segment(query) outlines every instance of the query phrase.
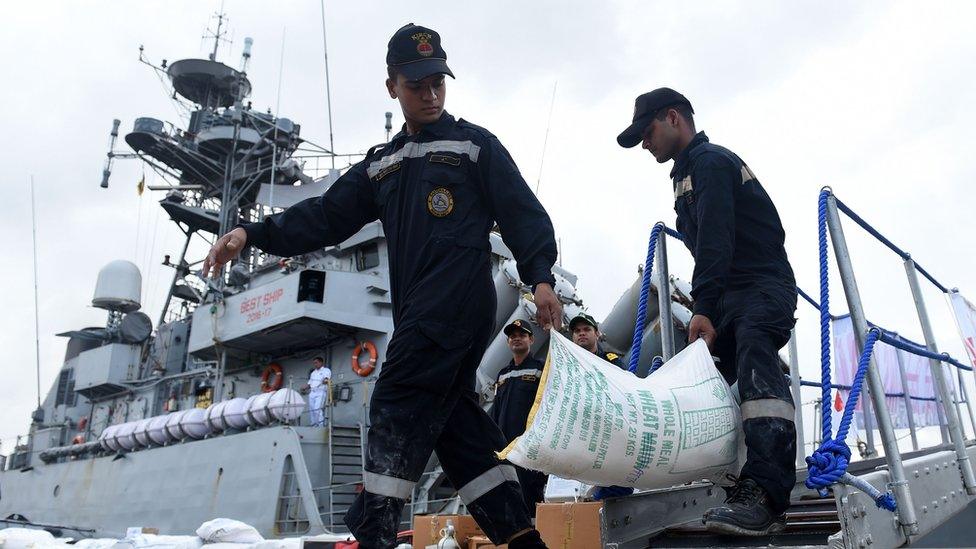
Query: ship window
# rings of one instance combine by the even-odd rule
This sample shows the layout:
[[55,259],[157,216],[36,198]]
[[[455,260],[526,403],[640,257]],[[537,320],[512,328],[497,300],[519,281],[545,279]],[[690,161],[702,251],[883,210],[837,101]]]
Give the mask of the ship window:
[[378,246],[375,242],[371,244],[366,244],[359,247],[356,252],[357,264],[357,270],[362,271],[373,268],[378,267],[380,263],[379,256]]
[[322,303],[324,295],[324,285],[325,273],[321,271],[311,270],[305,270],[300,273],[297,302],[303,302],[308,301]]
[[64,405],[70,407],[75,405],[76,401],[76,394],[74,391],[75,382],[73,372],[73,368],[65,368],[59,373],[58,385],[55,405]]

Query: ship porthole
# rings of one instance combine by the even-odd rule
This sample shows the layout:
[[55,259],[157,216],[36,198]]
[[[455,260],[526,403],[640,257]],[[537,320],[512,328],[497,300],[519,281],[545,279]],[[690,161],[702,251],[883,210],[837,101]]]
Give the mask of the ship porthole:
[[56,497],[59,495],[60,491],[60,485],[56,485],[53,492],[54,497]]

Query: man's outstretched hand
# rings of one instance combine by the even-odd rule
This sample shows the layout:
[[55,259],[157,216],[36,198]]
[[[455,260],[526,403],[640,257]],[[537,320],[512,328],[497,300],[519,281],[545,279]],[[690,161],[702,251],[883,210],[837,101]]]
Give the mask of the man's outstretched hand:
[[540,283],[535,286],[534,300],[537,310],[537,322],[545,330],[552,328],[559,330],[562,324],[562,304],[549,283]]
[[688,334],[688,343],[691,344],[700,338],[705,340],[707,347],[711,350],[717,335],[717,332],[713,326],[709,318],[703,315],[694,315],[689,323]]
[[225,264],[238,256],[245,246],[247,239],[247,235],[243,228],[239,227],[220,237],[212,247],[203,264],[202,271],[202,275],[205,279],[212,271],[215,275]]

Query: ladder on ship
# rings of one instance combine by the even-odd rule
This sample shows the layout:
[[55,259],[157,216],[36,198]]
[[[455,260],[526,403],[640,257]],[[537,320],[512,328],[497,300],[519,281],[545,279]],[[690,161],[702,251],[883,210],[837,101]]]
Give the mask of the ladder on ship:
[[[719,537],[703,530],[701,518],[706,510],[722,503],[725,491],[707,482],[608,499],[601,511],[602,546],[614,549],[641,549],[649,547],[715,547],[799,546],[838,549],[875,549],[907,546],[959,546],[972,544],[971,522],[976,515],[976,441],[965,438],[958,400],[953,399],[941,366],[946,363],[962,370],[974,370],[944,353],[939,353],[919,284],[919,272],[944,293],[951,293],[903,251],[867,223],[825,188],[819,196],[821,304],[797,289],[802,297],[820,311],[823,347],[822,356],[829,357],[828,262],[828,240],[834,250],[861,357],[858,375],[866,378],[865,425],[869,449],[873,448],[871,422],[878,426],[885,452],[882,458],[850,464],[841,459],[844,468],[823,470],[815,455],[835,452],[837,444],[846,445],[843,434],[831,441],[829,399],[824,404],[824,443],[811,458],[809,480],[805,468],[798,471],[800,481],[794,489],[785,532],[763,537]],[[840,219],[840,211],[902,259],[926,343],[916,343],[867,322]],[[914,398],[906,392],[902,395],[886,394],[878,367],[870,353],[876,340],[906,352],[928,358],[936,393],[936,405],[945,419],[943,444],[911,452],[900,451],[886,397]],[[658,262],[657,279],[661,318],[671,318],[670,288],[664,235],[680,238],[680,234],[658,223],[651,234],[636,333],[641,330],[652,263]],[[795,403],[800,401],[801,384],[794,333],[790,346],[790,375]],[[855,388],[831,385],[829,358],[822,360],[823,379],[817,384],[827,396],[830,389],[849,389],[854,403],[857,398]],[[661,322],[664,360],[673,356],[673,322]],[[845,432],[853,407],[848,406],[841,431]],[[802,416],[797,415],[797,430],[802,438]],[[846,473],[841,483],[829,481]]]
[[333,425],[330,421],[328,450],[329,454],[329,482],[326,505],[322,514],[322,521],[333,533],[347,533],[348,529],[342,519],[362,488],[364,464],[364,427],[360,424],[349,426]]

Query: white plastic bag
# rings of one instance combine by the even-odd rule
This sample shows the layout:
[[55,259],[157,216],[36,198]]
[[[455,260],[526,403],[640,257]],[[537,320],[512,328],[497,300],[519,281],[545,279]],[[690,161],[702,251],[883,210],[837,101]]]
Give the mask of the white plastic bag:
[[47,531],[27,528],[12,527],[0,530],[0,548],[7,549],[46,549],[51,548],[70,547],[65,543],[57,539]]
[[224,542],[237,543],[257,543],[265,540],[255,528],[240,521],[226,518],[216,518],[202,524],[196,531],[197,535],[204,540],[207,544]]
[[703,479],[720,480],[728,473],[737,473],[743,451],[740,416],[729,387],[715,367],[704,341],[699,340],[682,351],[645,380],[608,363],[553,332],[547,363],[525,433],[514,441],[499,455],[520,466],[596,485],[630,486],[647,489],[668,487]]

